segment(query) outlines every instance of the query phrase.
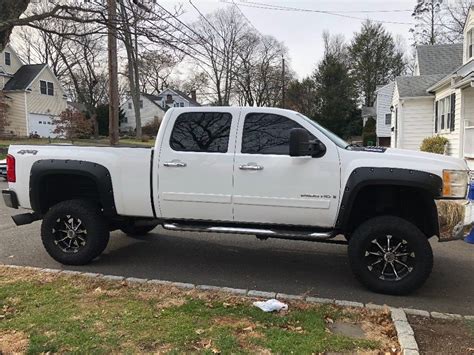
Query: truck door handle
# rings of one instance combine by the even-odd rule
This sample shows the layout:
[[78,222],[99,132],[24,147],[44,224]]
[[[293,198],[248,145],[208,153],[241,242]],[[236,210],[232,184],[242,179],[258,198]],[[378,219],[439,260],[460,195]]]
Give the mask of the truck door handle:
[[264,167],[259,165],[255,163],[248,163],[239,166],[239,169],[244,170],[252,170],[256,171],[263,170],[264,168]]
[[187,164],[181,161],[177,160],[172,160],[174,161],[165,162],[163,165],[167,167],[186,167],[187,165]]

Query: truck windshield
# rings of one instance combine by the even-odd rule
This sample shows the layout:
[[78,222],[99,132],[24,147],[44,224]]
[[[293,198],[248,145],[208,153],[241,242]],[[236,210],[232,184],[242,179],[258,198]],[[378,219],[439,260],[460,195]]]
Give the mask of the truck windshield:
[[315,127],[329,139],[333,142],[339,147],[345,149],[350,146],[350,144],[332,132],[317,123],[309,118],[299,113],[297,113],[297,115],[304,119],[309,123]]

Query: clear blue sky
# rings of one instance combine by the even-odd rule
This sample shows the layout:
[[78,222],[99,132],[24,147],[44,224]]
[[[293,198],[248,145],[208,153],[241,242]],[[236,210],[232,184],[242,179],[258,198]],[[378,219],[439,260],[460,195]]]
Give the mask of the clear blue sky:
[[[277,11],[241,6],[239,6],[246,16],[261,33],[275,36],[278,40],[283,41],[288,48],[292,67],[300,78],[310,74],[322,56],[323,52],[322,31],[327,30],[331,33],[340,33],[349,41],[352,37],[354,32],[358,31],[362,20],[317,13]],[[370,18],[383,21],[412,23],[411,12],[381,12],[361,13],[352,11],[397,10],[413,10],[416,0],[362,0],[358,1],[344,0],[323,1],[315,0],[248,0],[249,5],[251,2],[299,8],[329,11],[345,11],[344,15],[358,17],[363,19]],[[200,17],[187,0],[176,1],[172,0],[160,1],[168,9],[181,3],[185,12],[182,19],[187,22],[192,22]],[[395,36],[402,35],[406,40],[407,48],[411,40],[410,30],[410,24],[388,24],[383,25]],[[204,13],[209,13],[220,7],[233,6],[217,0],[193,0],[194,4]],[[243,1],[235,1],[239,3]]]

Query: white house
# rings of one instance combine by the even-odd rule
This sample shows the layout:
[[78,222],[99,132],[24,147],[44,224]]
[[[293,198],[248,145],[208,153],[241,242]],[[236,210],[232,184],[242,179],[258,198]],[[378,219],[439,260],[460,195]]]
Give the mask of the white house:
[[469,166],[474,169],[474,5],[469,12],[464,28],[464,39],[462,44],[422,46],[417,47],[415,71],[415,76],[396,78],[392,100],[391,146],[408,149],[418,150],[423,139],[435,135],[441,135],[448,139],[447,155],[468,159]]
[[392,114],[391,121],[391,127],[390,146],[392,147],[405,149],[418,150],[424,138],[432,136],[433,132],[433,113],[434,95],[430,94],[426,91],[430,86],[442,78],[445,74],[428,75],[401,77],[397,77],[394,83],[394,87],[391,105]]
[[472,170],[474,167],[474,4],[470,10],[464,28],[464,37],[462,55],[462,65],[461,65],[428,88],[428,92],[434,95],[433,129],[433,133],[445,136],[448,140],[448,155],[467,159]]
[[8,44],[4,50],[0,52],[0,89],[4,94],[7,105],[7,116],[8,124],[0,133],[8,135],[25,136],[35,134],[44,137],[53,137],[54,126],[52,124],[52,118],[58,115],[67,108],[66,94],[62,88],[60,83],[47,64],[32,64],[24,65],[12,47]]
[[[143,93],[140,96],[140,107],[141,125],[144,126],[150,123],[155,119],[162,120],[166,111],[160,104],[160,101],[157,96]],[[133,105],[132,98],[130,97],[120,106],[125,115],[125,119],[120,122],[120,131],[125,132],[130,131],[134,131],[136,128],[136,122],[135,113]]]
[[390,146],[392,112],[391,111],[392,100],[395,83],[391,82],[386,85],[379,87],[376,91],[377,96],[375,101],[374,106],[376,113],[376,126],[377,146]]
[[[140,96],[140,107],[141,123],[143,127],[155,119],[162,120],[167,109],[171,107],[180,107],[201,106],[196,100],[195,91],[191,93],[192,98],[179,90],[165,89],[158,95],[154,95],[142,93]],[[136,130],[136,122],[134,109],[132,99],[128,98],[121,106],[121,108],[125,114],[125,119],[120,124],[120,130],[123,132]]]

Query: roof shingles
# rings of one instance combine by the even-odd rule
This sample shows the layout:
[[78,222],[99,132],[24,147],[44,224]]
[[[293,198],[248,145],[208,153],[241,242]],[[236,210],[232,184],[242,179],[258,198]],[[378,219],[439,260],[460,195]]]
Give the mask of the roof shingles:
[[462,65],[463,59],[463,43],[457,44],[427,45],[421,45],[416,47],[420,75],[448,74],[452,72]]
[[404,77],[397,77],[396,80],[398,92],[400,98],[409,97],[416,97],[431,96],[427,93],[427,89],[437,82],[446,76],[443,74],[436,74],[434,75],[408,76]]
[[47,64],[33,64],[31,65],[23,65],[6,84],[3,90],[5,91],[26,90],[31,83],[46,65]]

